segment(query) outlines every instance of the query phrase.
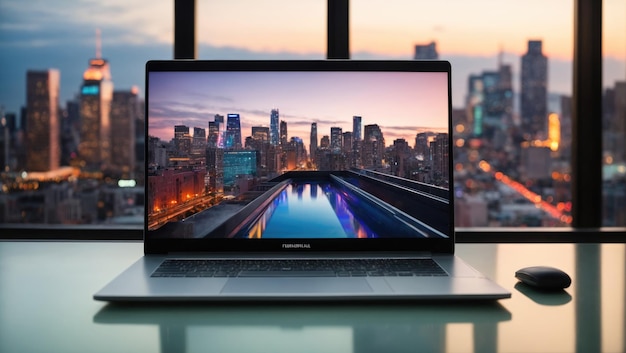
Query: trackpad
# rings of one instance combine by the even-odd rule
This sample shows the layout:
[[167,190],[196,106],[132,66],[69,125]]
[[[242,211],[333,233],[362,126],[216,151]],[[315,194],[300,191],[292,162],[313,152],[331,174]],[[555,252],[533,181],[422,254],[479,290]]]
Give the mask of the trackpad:
[[222,289],[221,293],[275,293],[279,294],[288,293],[370,293],[373,292],[366,279],[362,278],[269,278],[230,278]]

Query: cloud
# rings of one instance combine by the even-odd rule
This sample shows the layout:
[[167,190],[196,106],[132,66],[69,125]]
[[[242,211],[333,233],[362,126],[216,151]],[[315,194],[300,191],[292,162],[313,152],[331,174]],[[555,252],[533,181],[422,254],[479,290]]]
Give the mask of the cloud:
[[91,1],[87,0],[61,1],[54,2],[53,7],[47,0],[3,0],[0,4],[0,20],[2,32],[1,44],[16,46],[39,45],[53,46],[65,40],[74,44],[95,43],[95,28],[101,28],[103,35],[103,43],[134,44],[172,43],[173,38],[172,3],[165,1],[135,0],[131,1],[123,0]]

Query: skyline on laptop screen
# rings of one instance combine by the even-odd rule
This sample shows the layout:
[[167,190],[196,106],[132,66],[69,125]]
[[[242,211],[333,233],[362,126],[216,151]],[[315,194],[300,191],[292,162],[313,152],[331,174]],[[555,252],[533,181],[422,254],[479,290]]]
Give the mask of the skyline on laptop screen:
[[261,238],[304,239],[343,238],[448,238],[451,225],[449,138],[449,81],[447,72],[298,72],[160,71],[148,73],[147,100],[147,236],[153,238]]

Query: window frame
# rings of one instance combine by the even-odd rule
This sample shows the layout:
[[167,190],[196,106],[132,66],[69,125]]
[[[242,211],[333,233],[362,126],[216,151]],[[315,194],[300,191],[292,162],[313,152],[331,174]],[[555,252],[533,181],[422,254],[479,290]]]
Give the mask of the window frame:
[[[574,142],[583,140],[595,142],[584,146],[573,142],[572,161],[572,208],[573,222],[571,228],[457,228],[456,241],[461,243],[488,242],[508,243],[515,242],[589,242],[598,243],[625,242],[626,227],[602,227],[602,209],[596,205],[602,205],[602,132],[601,119],[586,119],[587,116],[602,116],[602,1],[588,0],[574,0],[574,32],[572,134]],[[96,240],[141,240],[143,236],[143,227],[105,226],[88,226],[70,227],[51,225],[26,225],[22,227],[1,228],[0,239]],[[174,0],[174,42],[173,59],[195,59],[197,54],[196,45],[196,0]],[[350,59],[349,36],[349,0],[327,0],[327,59]]]

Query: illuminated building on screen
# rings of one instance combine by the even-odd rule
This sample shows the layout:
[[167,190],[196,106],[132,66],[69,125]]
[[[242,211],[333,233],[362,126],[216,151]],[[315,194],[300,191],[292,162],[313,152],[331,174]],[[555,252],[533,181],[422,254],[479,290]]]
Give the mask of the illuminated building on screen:
[[345,154],[350,155],[352,155],[353,137],[353,133],[350,131],[346,131],[348,132],[343,132],[342,137],[342,141],[343,145],[342,146],[342,150]]
[[26,135],[26,171],[49,171],[58,169],[60,165],[61,152],[60,143],[59,93],[60,85],[60,74],[58,70],[51,69],[46,71],[27,71],[27,78]]
[[164,169],[155,174],[149,175],[148,179],[149,187],[149,194],[147,198],[148,202],[147,207],[152,212],[157,212],[177,207],[185,202],[190,200],[199,195],[203,194],[205,186],[204,181],[206,172],[198,171],[193,171],[185,169],[180,170],[170,169]]
[[352,142],[352,154],[353,158],[351,160],[351,167],[356,167],[360,168],[362,166],[361,155],[361,148],[363,135],[362,134],[362,116],[353,116]]
[[361,131],[362,117],[360,116],[353,116],[353,128],[352,133],[353,131],[353,137],[354,141],[360,141],[362,138],[362,129]]
[[113,96],[113,83],[111,79],[109,63],[106,59],[101,58],[98,39],[96,58],[89,60],[89,66],[83,75],[83,83],[80,90],[80,115],[81,119],[80,130],[79,156],[85,164],[84,167],[89,171],[98,171],[108,167],[111,163],[111,107]]
[[176,157],[189,157],[191,152],[191,148],[192,136],[191,138],[189,127],[185,125],[174,125],[174,143],[176,151]]
[[342,148],[342,142],[343,137],[342,132],[342,128],[338,127],[331,127],[330,132],[331,132],[330,139],[330,147],[333,152],[340,152]]
[[432,164],[433,178],[436,184],[441,185],[440,182],[447,182],[450,176],[449,163],[449,139],[448,134],[440,133],[435,136],[434,142],[433,140],[430,145],[432,157]]
[[364,125],[364,131],[362,153],[362,159],[363,167],[373,169],[382,167],[383,157],[385,146],[385,141],[380,127],[376,124]]
[[227,119],[225,136],[224,141],[225,139],[224,147],[228,149],[241,149],[243,145],[242,144],[242,140],[240,118],[240,114],[228,114]]
[[256,176],[257,172],[257,162],[258,152],[253,150],[251,151],[224,151],[223,156],[223,186],[234,186],[235,183],[238,176]]
[[288,141],[287,122],[282,120],[280,122],[280,137],[279,142],[281,146],[286,146]]
[[311,160],[315,160],[318,147],[317,128],[317,123],[312,123],[311,125],[310,138],[310,156]]
[[265,143],[269,142],[269,138],[270,134],[269,128],[264,126],[254,126],[251,128],[252,134],[252,138],[256,141],[263,143]]
[[208,123],[208,132],[207,141],[208,147],[212,147],[216,148],[218,147],[223,148],[223,140],[225,128],[224,119],[223,115],[216,114],[214,117],[214,121]]
[[276,146],[279,144],[279,110],[277,109],[273,109],[271,110],[270,119],[270,133],[271,145]]
[[190,163],[195,170],[206,170],[206,154],[207,142],[206,131],[204,128],[194,127],[190,154]]

